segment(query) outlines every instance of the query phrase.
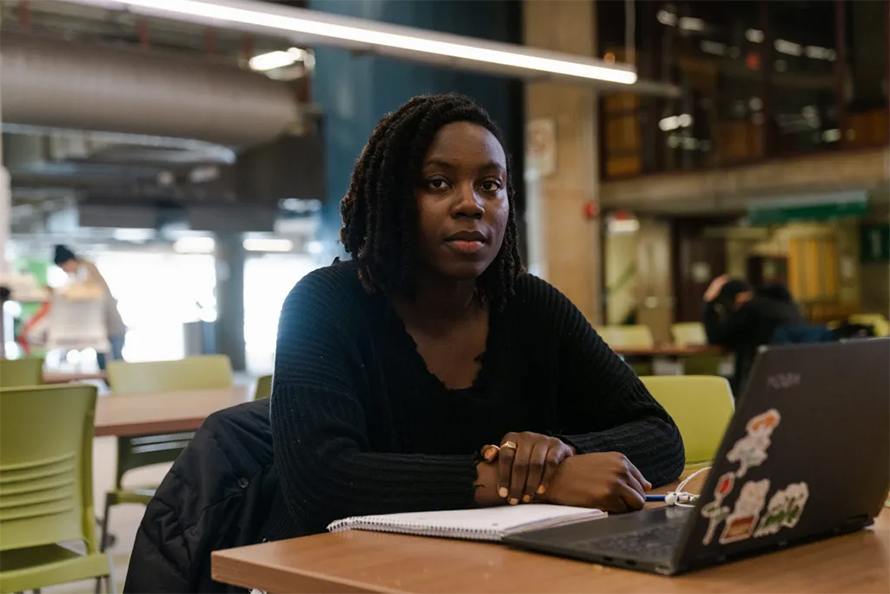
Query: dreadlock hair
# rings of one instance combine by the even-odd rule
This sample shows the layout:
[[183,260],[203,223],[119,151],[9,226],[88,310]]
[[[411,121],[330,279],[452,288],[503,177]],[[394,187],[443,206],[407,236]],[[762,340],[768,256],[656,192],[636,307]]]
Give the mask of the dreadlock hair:
[[[416,96],[379,121],[355,164],[349,187],[340,204],[343,226],[340,231],[340,239],[346,250],[358,264],[360,279],[369,292],[379,291],[388,297],[398,294],[414,295],[414,270],[416,262],[417,206],[414,192],[427,151],[438,131],[447,124],[455,122],[470,122],[486,128],[504,146],[501,132],[486,111],[465,96],[454,94]],[[515,212],[514,189],[510,175],[511,163],[507,154],[507,189],[509,213],[502,245],[497,256],[477,281],[476,290],[483,303],[499,310],[514,293],[515,281],[522,268],[518,246]]]

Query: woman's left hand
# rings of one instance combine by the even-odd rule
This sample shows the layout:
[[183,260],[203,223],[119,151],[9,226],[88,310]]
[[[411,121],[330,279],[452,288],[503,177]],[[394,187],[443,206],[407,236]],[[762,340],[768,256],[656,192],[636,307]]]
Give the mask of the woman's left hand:
[[510,432],[503,437],[500,446],[488,445],[483,447],[481,452],[485,461],[498,463],[498,495],[502,498],[507,498],[509,504],[516,505],[521,501],[526,503],[545,492],[561,462],[575,453],[573,448],[557,438],[531,432]]

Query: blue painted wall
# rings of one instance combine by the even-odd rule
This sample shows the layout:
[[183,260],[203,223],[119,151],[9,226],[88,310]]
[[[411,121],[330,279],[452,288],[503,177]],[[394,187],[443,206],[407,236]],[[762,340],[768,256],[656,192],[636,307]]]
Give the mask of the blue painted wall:
[[[459,92],[468,95],[484,106],[503,129],[508,150],[514,158],[514,183],[522,196],[523,84],[517,81],[488,75],[475,74],[353,53],[343,50],[318,47],[316,51],[316,72],[313,84],[313,101],[324,110],[323,130],[326,155],[326,201],[323,208],[323,223],[320,238],[332,249],[340,227],[339,201],[347,188],[353,164],[378,120],[414,95],[429,93]],[[512,43],[521,43],[521,2],[516,0],[310,0],[307,5],[314,10]]]

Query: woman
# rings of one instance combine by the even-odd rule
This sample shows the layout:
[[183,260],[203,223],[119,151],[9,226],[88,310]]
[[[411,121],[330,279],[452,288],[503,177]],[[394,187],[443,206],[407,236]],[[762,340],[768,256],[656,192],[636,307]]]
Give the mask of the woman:
[[100,369],[106,369],[106,361],[109,355],[111,360],[123,360],[123,349],[125,341],[126,327],[118,309],[118,302],[114,297],[106,281],[94,263],[78,256],[71,250],[63,245],[56,245],[54,251],[54,264],[71,276],[83,274],[83,282],[96,287],[102,294],[104,301],[104,315],[108,339],[111,349],[110,353],[97,353],[97,361]]
[[341,210],[344,224],[340,239],[353,260],[315,271],[299,282],[283,305],[279,327],[271,417],[276,463],[282,486],[265,531],[267,538],[283,538],[323,531],[329,522],[346,516],[509,504],[537,501],[624,511],[641,508],[650,487],[676,480],[684,465],[684,448],[676,426],[625,364],[607,347],[576,308],[552,286],[522,271],[518,252],[514,201],[508,160],[497,127],[480,107],[460,95],[416,96],[379,122],[356,164]]

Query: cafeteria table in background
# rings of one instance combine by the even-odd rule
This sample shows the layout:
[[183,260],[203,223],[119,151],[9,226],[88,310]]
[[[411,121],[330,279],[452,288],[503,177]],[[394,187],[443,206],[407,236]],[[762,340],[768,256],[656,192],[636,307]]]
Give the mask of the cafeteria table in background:
[[130,395],[119,394],[100,397],[96,403],[95,436],[135,436],[197,430],[208,416],[217,411],[248,401],[253,393],[252,386],[235,386],[226,388],[146,393]]

